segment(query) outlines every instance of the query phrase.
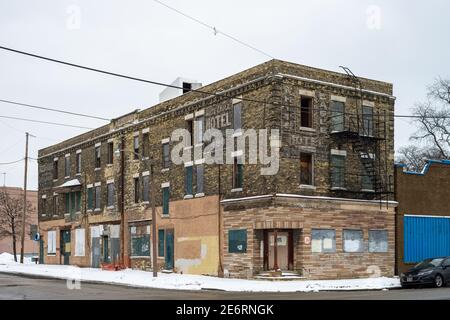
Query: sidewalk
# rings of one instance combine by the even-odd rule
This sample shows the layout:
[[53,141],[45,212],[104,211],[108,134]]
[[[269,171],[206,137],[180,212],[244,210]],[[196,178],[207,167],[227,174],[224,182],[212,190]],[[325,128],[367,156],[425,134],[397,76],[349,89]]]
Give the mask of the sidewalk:
[[7,254],[0,254],[0,272],[49,278],[64,279],[73,281],[115,284],[136,287],[187,290],[216,290],[240,292],[315,292],[322,291],[375,290],[400,288],[399,278],[390,278],[382,277],[378,278],[331,280],[297,280],[281,282],[260,280],[228,279],[208,276],[172,274],[158,273],[158,278],[153,278],[151,272],[127,269],[120,271],[106,271],[94,268],[80,268],[72,266],[56,265],[50,265],[20,264],[10,260]]

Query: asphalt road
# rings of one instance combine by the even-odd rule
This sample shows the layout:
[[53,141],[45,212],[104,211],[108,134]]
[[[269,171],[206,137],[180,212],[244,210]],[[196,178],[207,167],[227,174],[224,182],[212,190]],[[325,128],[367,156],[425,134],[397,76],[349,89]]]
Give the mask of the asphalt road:
[[208,300],[212,299],[229,300],[247,300],[251,299],[288,300],[324,300],[333,299],[356,300],[427,300],[445,299],[450,301],[450,287],[438,289],[433,288],[392,290],[384,291],[321,292],[315,293],[248,293],[213,291],[189,291],[135,288],[113,285],[82,283],[80,289],[68,289],[66,281],[62,280],[25,277],[0,273],[0,299],[33,299],[44,300],[61,299],[73,300],[86,299],[90,300],[99,299],[125,299],[142,300],[146,299],[155,300],[159,299],[168,300],[192,300],[199,299]]

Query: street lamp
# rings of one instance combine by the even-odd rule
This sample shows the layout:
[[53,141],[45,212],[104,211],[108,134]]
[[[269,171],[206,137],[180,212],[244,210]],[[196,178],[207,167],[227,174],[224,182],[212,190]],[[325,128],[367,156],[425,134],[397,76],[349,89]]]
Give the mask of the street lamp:
[[[150,183],[151,183],[149,196],[151,204],[152,210],[152,261],[153,277],[157,277],[157,271],[158,267],[157,262],[157,251],[156,240],[157,242],[156,233],[157,230],[156,225],[156,213],[154,196],[153,191],[155,187],[154,182],[153,173],[154,175],[153,166],[153,158],[142,158],[141,161],[149,161],[150,167]],[[122,240],[122,261],[124,258],[124,209],[125,204],[124,197],[125,192],[124,173],[124,152],[127,151],[134,154],[139,159],[141,155],[131,150],[127,150],[123,149],[124,144],[124,140],[122,137],[122,149],[117,148],[114,152],[116,156],[121,158],[121,186],[122,190],[121,195],[121,222],[122,232],[121,236]]]

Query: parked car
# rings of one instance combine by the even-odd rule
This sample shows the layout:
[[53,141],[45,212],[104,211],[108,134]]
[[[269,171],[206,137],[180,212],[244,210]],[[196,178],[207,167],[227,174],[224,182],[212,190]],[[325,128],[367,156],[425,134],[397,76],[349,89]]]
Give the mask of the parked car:
[[406,272],[401,274],[400,277],[402,287],[405,287],[417,285],[433,285],[436,287],[442,287],[446,285],[446,283],[450,283],[450,257],[440,257],[438,258],[434,258],[426,259],[421,262]]

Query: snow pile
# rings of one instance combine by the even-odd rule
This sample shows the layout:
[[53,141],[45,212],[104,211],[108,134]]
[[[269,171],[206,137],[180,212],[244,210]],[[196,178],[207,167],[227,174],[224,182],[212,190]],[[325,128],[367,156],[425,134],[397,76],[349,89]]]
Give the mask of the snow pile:
[[0,272],[4,272],[20,274],[28,274],[52,278],[65,279],[73,281],[80,281],[82,286],[82,281],[116,284],[139,287],[169,289],[190,290],[199,290],[210,289],[228,291],[251,292],[310,292],[340,290],[352,290],[387,289],[400,287],[400,283],[398,278],[387,278],[383,277],[377,278],[338,280],[303,280],[281,281],[248,280],[238,279],[227,279],[207,276],[172,274],[159,273],[157,278],[152,278],[152,273],[143,271],[127,269],[120,271],[105,271],[100,269],[88,268],[79,268],[74,266],[52,265],[24,265],[13,263],[2,265],[0,263]]
[[[0,265],[5,264],[16,263],[14,260],[14,255],[9,253],[8,253],[5,252],[0,254]],[[31,258],[29,257],[24,257],[24,264],[28,264],[32,263]],[[18,263],[20,262],[20,253],[16,255]]]

